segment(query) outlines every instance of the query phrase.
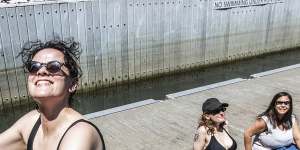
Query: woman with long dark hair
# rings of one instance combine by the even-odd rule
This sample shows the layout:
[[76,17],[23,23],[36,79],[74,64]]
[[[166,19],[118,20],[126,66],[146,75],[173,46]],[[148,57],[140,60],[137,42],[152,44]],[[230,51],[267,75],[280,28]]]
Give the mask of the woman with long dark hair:
[[194,150],[236,150],[237,146],[236,141],[232,138],[228,132],[227,126],[227,122],[225,118],[225,112],[228,105],[227,103],[221,103],[218,99],[214,98],[209,98],[203,103],[202,108],[203,113],[200,118],[196,133],[194,137]]
[[[245,130],[244,137],[244,144],[246,150],[269,150],[274,149],[279,150],[283,150],[287,149],[292,150],[296,150],[300,145],[300,133],[298,124],[295,116],[293,113],[293,102],[292,97],[289,93],[285,92],[278,92],[273,98],[267,109],[257,117],[255,123]],[[256,136],[254,138],[253,145],[252,143],[252,136]]]

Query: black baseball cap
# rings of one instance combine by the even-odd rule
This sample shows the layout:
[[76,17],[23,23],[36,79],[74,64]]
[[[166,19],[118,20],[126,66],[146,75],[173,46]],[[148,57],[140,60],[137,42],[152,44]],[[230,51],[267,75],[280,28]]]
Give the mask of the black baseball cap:
[[223,107],[227,107],[230,105],[227,103],[222,103],[216,98],[211,98],[207,99],[203,104],[202,107],[202,111],[205,112],[212,112],[217,109],[221,107],[221,106]]

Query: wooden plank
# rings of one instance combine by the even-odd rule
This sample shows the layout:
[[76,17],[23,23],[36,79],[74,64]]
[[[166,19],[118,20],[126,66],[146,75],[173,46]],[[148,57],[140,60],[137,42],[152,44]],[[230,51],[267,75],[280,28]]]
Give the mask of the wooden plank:
[[265,42],[265,52],[269,51],[271,49],[272,45],[273,44],[269,44],[272,43],[272,28],[274,12],[273,13],[274,8],[273,5],[268,5],[267,9],[264,9],[264,12],[267,13],[268,13],[266,28],[266,32],[267,30],[265,37],[266,35]]
[[180,66],[181,69],[185,69],[187,65],[188,61],[187,57],[189,56],[190,44],[189,37],[188,37],[189,32],[190,18],[189,14],[189,10],[188,5],[189,7],[189,1],[183,1],[182,4],[182,16],[181,16],[183,21],[181,23],[181,48],[180,46],[181,50],[180,57],[181,57]]
[[108,31],[107,16],[106,18],[107,12],[107,0],[100,0],[100,13],[101,33],[101,44],[102,56],[102,60],[103,78],[103,85],[109,85],[109,77],[110,79],[109,72],[109,67],[108,63],[109,59],[108,54]]
[[254,55],[255,51],[259,50],[258,49],[259,43],[258,44],[258,39],[256,39],[257,32],[256,30],[258,23],[258,19],[256,17],[256,13],[253,11],[254,7],[252,7],[247,10],[248,11],[248,15],[250,16],[252,24],[254,25],[252,26],[251,27],[251,35],[249,43],[249,49],[248,54],[250,55]]
[[133,26],[134,34],[134,69],[135,79],[139,79],[141,75],[141,40],[141,36],[140,27],[141,29],[140,22],[141,22],[143,18],[142,17],[142,13],[141,0],[135,0],[134,3],[134,22]]
[[[8,102],[9,104],[9,99],[7,98],[11,96],[10,95],[8,92],[4,92],[8,90],[3,89],[9,87],[8,84],[7,79],[7,75],[5,69],[5,58],[3,46],[3,41],[6,42],[5,40],[2,40],[2,28],[1,28],[0,28],[0,50],[1,54],[0,61],[1,70],[0,82],[1,86],[0,87],[1,105],[1,109],[7,108],[9,107]],[[1,23],[6,21],[6,13],[5,9],[0,9],[0,15],[1,17],[0,26],[1,27]]]
[[97,1],[93,1],[92,3],[93,17],[93,23],[94,41],[95,65],[95,74],[96,74],[95,78],[95,82],[97,87],[101,87],[102,85],[103,77],[102,72],[102,59],[101,42],[101,31],[100,16],[101,18],[99,3],[101,2]]
[[181,1],[175,1],[174,23],[174,31],[175,29],[174,36],[174,40],[173,38],[174,44],[174,48],[173,46],[174,52],[174,60],[177,60],[174,63],[174,70],[179,70],[179,69],[181,65],[181,37],[182,23],[181,25],[182,19],[182,15],[183,13],[181,12],[183,8],[183,5]]
[[235,53],[236,45],[237,43],[235,41],[237,34],[236,25],[237,27],[237,17],[238,19],[236,12],[236,10],[233,10],[231,13],[230,23],[229,27],[230,29],[230,33],[229,31],[230,36],[228,38],[228,59],[231,60],[232,60]]
[[175,47],[177,40],[176,42],[176,38],[175,40],[177,30],[176,29],[176,5],[177,7],[176,1],[170,1],[169,4],[169,9],[170,17],[169,24],[170,22],[169,29],[170,27],[169,36],[169,72],[170,72],[174,71],[176,66],[175,65],[176,60],[175,57]]
[[[70,37],[73,37],[75,41],[78,41],[78,28],[77,21],[78,23],[77,14],[77,8],[76,3],[68,3],[68,15],[69,13],[68,21],[65,22],[68,22],[69,26],[69,29]],[[64,29],[63,27],[63,31],[68,29]],[[68,25],[66,26],[67,28],[68,26]],[[65,32],[68,33],[68,31]],[[68,35],[67,33],[66,35]]]
[[190,55],[191,62],[190,67],[192,67],[196,66],[197,60],[199,50],[198,48],[198,44],[201,42],[198,42],[200,33],[198,32],[202,29],[199,29],[199,23],[200,23],[198,19],[199,19],[199,15],[200,15],[199,11],[199,7],[197,3],[193,0],[191,4],[191,19],[192,17],[191,22],[191,47],[190,52],[191,50],[191,57]]
[[115,21],[115,11],[114,4],[116,0],[109,0],[111,1],[107,1],[107,16],[108,34],[107,39],[109,40],[107,41],[108,47],[108,59],[109,77],[109,84],[115,84],[116,82],[116,51],[115,47],[116,41],[115,34],[116,30],[115,25],[114,19]]
[[85,2],[78,2],[77,4],[76,2],[77,14],[78,36],[78,40],[81,44],[82,53],[80,58],[80,62],[82,70],[85,74],[81,77],[81,85],[84,89],[85,88],[88,86],[88,76],[87,71],[88,73],[87,58],[87,48],[86,31],[86,15]]
[[139,26],[135,26],[138,28],[137,32],[137,36],[139,36],[140,46],[140,74],[141,78],[143,78],[147,76],[147,4],[145,0],[141,0],[139,3],[139,7],[138,5],[139,11],[136,13],[140,13],[138,21],[137,19],[138,25]]
[[122,80],[124,81],[128,81],[129,77],[129,63],[128,46],[128,9],[129,5],[127,1],[125,1],[121,0],[120,3],[121,1],[120,7],[121,5],[121,25],[120,23],[121,31],[121,42],[122,64]]
[[[41,24],[43,23],[44,25],[46,39],[47,41],[53,39],[54,35],[53,32],[54,28],[53,25],[52,10],[52,5],[46,5],[48,4],[44,5],[43,6],[43,12],[40,12],[44,14],[43,15],[44,22],[37,22],[37,23]],[[56,26],[59,26],[57,23]]]
[[153,61],[152,64],[153,71],[152,73],[153,75],[157,75],[159,72],[159,61],[161,61],[161,59],[159,59],[160,52],[159,45],[160,47],[159,35],[160,21],[160,5],[159,0],[153,0],[154,5],[153,6],[153,29],[154,33],[153,40],[153,44],[152,61]]
[[146,16],[147,20],[146,22],[147,34],[146,38],[147,44],[146,42],[147,56],[147,76],[150,77],[152,76],[153,66],[153,47],[154,47],[153,43],[154,33],[154,29],[153,25],[155,21],[153,18],[154,10],[154,2],[152,0],[148,0],[146,4],[147,4],[146,11]]
[[99,4],[100,4],[100,20],[101,44],[101,54],[102,58],[101,59],[103,80],[102,78],[102,85],[107,85],[109,84],[108,79],[109,81],[109,75],[108,60],[108,56],[107,39],[108,34],[107,29],[108,28],[107,21],[107,16],[106,18],[107,11],[107,7],[106,0],[101,0]]
[[186,8],[185,12],[186,16],[185,33],[185,47],[184,45],[185,49],[184,48],[185,52],[185,68],[190,68],[193,61],[194,60],[190,58],[194,57],[192,55],[191,45],[192,39],[191,35],[192,23],[192,0],[188,0],[186,3]]
[[157,40],[158,57],[158,73],[160,74],[164,73],[164,57],[165,59],[164,52],[164,45],[163,47],[164,41],[164,18],[165,20],[164,15],[165,3],[164,5],[165,0],[159,0],[158,7],[158,17],[159,15],[158,22],[157,34],[158,42]]
[[[20,44],[18,49],[16,49],[16,53],[19,53],[24,44],[24,43],[28,42],[29,38],[28,30],[26,29],[30,28],[27,26],[26,12],[25,7],[18,7],[16,8],[17,20]],[[27,84],[27,77],[24,70],[21,66],[23,65],[20,57],[19,56],[16,60],[17,67],[19,67],[20,68],[15,71],[17,71],[18,79],[19,93],[22,99],[23,99],[22,103],[28,102],[29,98],[28,100]],[[26,98],[27,100],[25,100]]]
[[[8,21],[9,33],[10,37],[11,47],[6,49],[7,50],[11,51],[11,57],[9,57],[7,58],[11,60],[6,62],[10,63],[9,70],[9,74],[10,74],[15,78],[10,84],[12,90],[11,95],[13,99],[14,102],[18,101],[18,104],[21,104],[20,98],[21,96],[20,91],[23,89],[20,89],[20,84],[24,83],[24,71],[21,69],[17,70],[16,68],[23,65],[20,59],[16,59],[16,56],[19,54],[21,45],[20,43],[20,39],[19,32],[18,24],[17,20],[18,16],[16,12],[16,7],[11,7],[13,8],[7,8]],[[23,94],[27,92],[23,90]]]
[[87,68],[88,82],[88,86],[90,87],[94,87],[95,85],[96,78],[95,65],[95,57],[94,38],[94,34],[93,21],[93,17],[92,17],[94,12],[93,11],[92,1],[87,1],[84,6],[86,11],[85,13],[86,17],[85,22],[86,20],[86,48],[86,58]]
[[34,5],[34,12],[35,18],[35,22],[37,33],[37,39],[43,41],[47,40],[46,39],[45,26],[43,14],[43,5]]
[[4,73],[1,83],[2,83],[7,86],[1,86],[1,90],[3,93],[4,103],[10,103],[12,107],[13,105],[13,97],[18,95],[17,86],[17,82],[15,73],[13,69],[14,69],[14,57],[12,47],[10,31],[9,24],[11,22],[11,18],[16,18],[15,13],[11,12],[12,11],[11,9],[13,8],[8,8],[4,9],[1,9],[0,12],[2,20],[0,23],[2,42],[2,48],[3,52],[2,55],[4,67],[3,69]]
[[34,7],[32,6],[27,6],[26,8],[25,6],[26,20],[27,27],[28,33],[28,40],[31,41],[36,41],[38,39],[37,35],[37,31],[35,16]]
[[171,34],[171,30],[170,28],[172,15],[171,12],[171,5],[169,1],[164,1],[164,3],[162,13],[165,16],[161,17],[164,18],[163,21],[164,22],[163,27],[163,39],[164,37],[163,46],[164,55],[163,68],[163,72],[168,74],[170,66],[171,52],[171,40],[170,42]]
[[203,65],[205,62],[205,57],[206,41],[206,37],[207,15],[207,1],[200,1],[199,4],[199,10],[201,10],[199,16],[201,18],[199,18],[200,40],[199,44],[200,44],[199,50],[199,54],[197,62],[198,65]]
[[293,12],[294,15],[293,16],[294,23],[293,28],[295,30],[294,35],[293,41],[293,45],[298,46],[300,46],[300,16],[298,15],[300,12],[300,10],[298,8],[300,7],[300,3],[298,1],[294,0],[294,5],[293,3],[294,8],[292,12]]
[[[62,23],[68,22],[66,21],[61,22],[61,17],[65,12],[66,14],[66,9],[64,13],[64,11],[60,11],[60,5],[62,4],[51,4],[52,8],[52,16],[53,32],[53,36],[56,37],[60,37],[62,40],[63,35],[62,37]],[[64,5],[66,5],[65,3]]]
[[[68,3],[63,3],[59,5],[59,10],[60,14],[59,19],[61,20],[57,21],[61,23],[61,35],[62,39],[65,39],[70,38],[70,31],[69,16],[72,16],[68,14],[74,12],[74,8],[73,11],[70,11],[68,8]],[[55,29],[55,31],[58,30],[59,32],[59,29]]]
[[135,34],[134,21],[134,4],[135,6],[134,0],[128,0],[128,5],[127,3],[128,9],[128,57],[129,79],[131,80],[135,79],[135,69],[134,62],[135,64],[135,59],[134,54],[135,56],[134,49]]
[[114,21],[115,34],[114,39],[115,37],[115,65],[116,69],[115,81],[117,82],[121,82],[122,80],[122,38],[121,40],[122,36],[122,18],[121,18],[123,13],[121,8],[123,3],[122,4],[122,0],[114,0],[113,6],[114,8]]

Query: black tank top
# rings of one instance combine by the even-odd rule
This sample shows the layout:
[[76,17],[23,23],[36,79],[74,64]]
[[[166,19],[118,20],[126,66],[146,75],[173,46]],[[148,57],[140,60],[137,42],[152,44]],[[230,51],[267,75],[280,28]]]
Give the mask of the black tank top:
[[[93,126],[97,131],[101,139],[102,143],[103,150],[105,150],[105,145],[104,141],[103,136],[98,128],[92,123],[86,120],[82,119],[81,119],[79,120],[78,120],[71,124],[67,129],[61,138],[57,147],[57,150],[59,150],[59,148],[63,138],[69,129],[75,125],[79,122],[85,122]],[[33,150],[32,145],[33,147],[33,142],[36,134],[41,123],[41,121],[40,117],[39,117],[31,131],[27,144],[27,150]]]
[[[213,134],[208,145],[205,150],[226,150],[217,140]],[[227,134],[229,133],[224,129],[224,130],[229,137],[231,138],[232,142],[233,142],[231,146],[228,150],[236,150],[237,148],[237,144],[235,140],[229,135],[231,134]]]

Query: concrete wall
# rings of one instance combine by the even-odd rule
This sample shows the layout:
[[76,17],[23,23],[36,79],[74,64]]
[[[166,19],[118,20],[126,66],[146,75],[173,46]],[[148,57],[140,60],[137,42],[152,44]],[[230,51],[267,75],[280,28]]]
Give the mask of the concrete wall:
[[55,36],[59,36],[64,39],[72,36],[81,43],[82,50],[81,65],[84,72],[81,82],[81,88],[112,85],[124,81],[143,78],[204,65],[247,57],[298,46],[300,42],[300,0],[294,0],[100,0],[96,1],[40,2],[35,2],[15,4],[1,4],[0,13],[0,71],[0,84],[1,104],[17,101],[24,103],[20,98],[27,98],[26,81],[26,75],[22,69],[13,69],[21,66],[20,58],[15,57],[24,43],[29,40],[35,40],[39,39],[43,41],[51,39]]

